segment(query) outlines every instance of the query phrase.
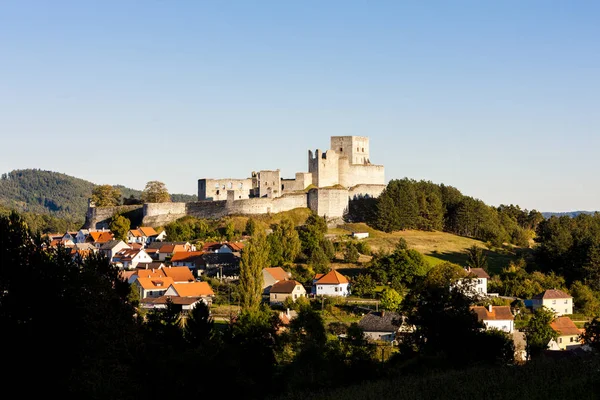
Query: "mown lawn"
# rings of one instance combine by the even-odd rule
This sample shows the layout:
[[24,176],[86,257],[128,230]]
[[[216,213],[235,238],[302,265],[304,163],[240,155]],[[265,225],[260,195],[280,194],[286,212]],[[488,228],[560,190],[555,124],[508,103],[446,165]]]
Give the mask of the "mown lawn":
[[343,225],[329,232],[341,235],[347,235],[354,231],[359,232],[369,232],[369,237],[363,240],[368,243],[374,252],[383,251],[392,251],[396,246],[400,238],[404,238],[410,248],[414,249],[424,254],[427,260],[434,265],[447,261],[465,266],[468,258],[465,250],[474,245],[483,248],[488,261],[488,266],[490,273],[494,274],[499,272],[511,262],[522,254],[526,254],[529,250],[511,246],[504,248],[489,248],[484,242],[444,232],[436,231],[431,232],[410,230],[387,233],[375,230],[363,223],[356,223]]

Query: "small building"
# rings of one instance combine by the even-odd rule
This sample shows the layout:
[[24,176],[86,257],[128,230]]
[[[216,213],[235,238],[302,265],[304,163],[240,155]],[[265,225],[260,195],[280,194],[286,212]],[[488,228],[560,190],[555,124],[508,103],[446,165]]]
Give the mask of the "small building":
[[109,231],[91,231],[84,242],[94,244],[95,247],[99,249],[103,244],[113,240],[114,235]]
[[556,340],[551,340],[548,346],[549,350],[570,350],[581,347],[582,344],[579,339],[581,331],[568,316],[560,316],[551,322],[551,326],[558,336]]
[[573,314],[573,298],[562,290],[554,289],[548,289],[532,298],[532,306],[534,311],[543,306],[554,311],[556,316],[568,315]]
[[181,251],[173,254],[171,258],[171,262],[173,266],[186,267],[191,270],[194,276],[199,276],[199,270],[202,263],[201,257],[205,253],[201,251]]
[[350,293],[348,280],[345,276],[334,270],[332,270],[326,274],[317,274],[313,280],[312,294],[319,296],[321,295],[332,296],[348,296]]
[[126,249],[130,249],[130,246],[121,240],[111,240],[102,244],[99,248],[100,253],[104,255],[112,262],[114,256],[119,252]]
[[140,263],[149,263],[153,261],[151,257],[143,250],[124,249],[114,255],[112,263],[125,269],[134,269]]
[[157,241],[162,241],[166,237],[166,233],[164,230],[159,234],[154,228],[150,227],[138,227],[137,229],[133,229],[129,231],[127,235],[127,239],[129,243],[135,243],[146,244]]
[[203,274],[207,274],[207,276],[215,276],[219,278],[237,276],[239,273],[239,258],[229,251],[225,253],[205,253],[200,256],[198,267],[198,275]]
[[167,290],[164,295],[166,296],[179,297],[184,297],[201,298],[206,304],[210,306],[214,297],[214,293],[210,285],[206,282],[194,282],[190,283],[172,283]]
[[86,240],[88,236],[90,231],[87,229],[81,229],[76,233],[75,242],[76,243],[84,243]]
[[172,279],[167,277],[157,278],[148,278],[139,276],[132,284],[137,288],[141,300],[147,297],[159,297],[165,294],[168,288],[174,283]]
[[267,268],[263,268],[262,272],[263,278],[263,283],[262,288],[264,292],[273,285],[278,282],[287,280],[291,278],[291,274],[280,267],[271,267]]
[[514,317],[509,306],[492,306],[491,303],[488,307],[480,306],[474,306],[470,308],[477,316],[479,321],[484,323],[487,329],[496,329],[508,333],[514,333]]
[[269,300],[271,305],[279,304],[283,304],[287,298],[291,298],[295,301],[301,297],[306,297],[306,291],[302,284],[294,280],[283,280],[276,283],[270,287],[269,292]]
[[369,237],[369,233],[367,232],[352,232],[352,237],[358,239],[364,239]]
[[378,312],[372,311],[362,317],[358,324],[359,327],[363,330],[366,337],[372,340],[379,340],[391,342],[395,340],[398,333],[403,322],[402,316],[395,312],[382,310]]
[[483,268],[473,268],[467,267],[466,270],[471,278],[475,279],[474,289],[477,295],[482,296],[487,296],[487,282],[490,277],[487,273]]

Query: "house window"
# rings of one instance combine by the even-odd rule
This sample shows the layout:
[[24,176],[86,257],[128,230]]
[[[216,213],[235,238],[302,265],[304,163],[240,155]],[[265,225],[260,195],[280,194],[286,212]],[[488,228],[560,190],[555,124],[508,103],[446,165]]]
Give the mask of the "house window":
[[562,343],[562,338],[559,338],[559,343]]
[[552,300],[552,304],[555,305],[556,304],[556,300]]
[[294,295],[294,299],[297,299],[297,295],[295,293]]
[[219,189],[218,191],[217,189],[216,194],[219,195],[220,193]]
[[362,152],[364,153],[364,148],[362,148]]
[[274,299],[277,299],[277,294],[274,294]]
[[570,342],[574,342],[574,338],[572,336],[570,339]]
[[565,309],[565,314],[567,314],[567,309]]
[[564,304],[568,304],[568,300],[566,300],[565,299]]
[[340,152],[343,152],[343,148],[341,146],[340,148]]

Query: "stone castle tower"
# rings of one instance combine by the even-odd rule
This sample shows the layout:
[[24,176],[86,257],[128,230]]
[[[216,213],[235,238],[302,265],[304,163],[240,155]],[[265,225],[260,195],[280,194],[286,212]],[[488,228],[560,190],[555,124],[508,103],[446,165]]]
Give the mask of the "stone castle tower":
[[309,150],[308,165],[309,172],[312,176],[312,184],[318,188],[340,185],[347,188],[363,184],[385,185],[384,166],[371,164],[369,152],[369,138],[361,136],[332,136],[330,143],[330,150],[323,152],[317,148],[315,153]]

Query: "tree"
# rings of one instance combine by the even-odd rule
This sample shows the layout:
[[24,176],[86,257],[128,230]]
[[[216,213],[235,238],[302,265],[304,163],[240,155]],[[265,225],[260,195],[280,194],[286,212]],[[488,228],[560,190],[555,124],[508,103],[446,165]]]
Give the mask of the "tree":
[[250,236],[254,235],[255,232],[257,228],[257,224],[255,220],[253,218],[249,218],[246,223],[244,231],[245,234]]
[[584,326],[584,331],[581,335],[581,339],[584,343],[588,345],[597,352],[600,352],[600,317],[595,317],[592,321],[586,322]]
[[129,232],[130,228],[130,220],[122,215],[118,214],[112,217],[109,228],[114,235],[115,240],[121,240],[126,241],[127,237],[127,233]]
[[533,316],[529,321],[525,333],[527,346],[526,347],[528,355],[532,358],[539,356],[544,350],[546,350],[550,341],[557,338],[557,334],[551,326],[550,324],[554,319],[554,315],[553,311],[541,306],[535,311]]
[[380,304],[383,309],[391,311],[397,311],[402,301],[402,296],[395,290],[391,288],[385,288],[381,297]]
[[359,258],[359,253],[357,247],[355,243],[350,241],[345,244],[344,253],[344,261],[348,263],[357,263]]
[[92,191],[91,201],[93,202],[96,207],[112,207],[120,205],[121,201],[121,191],[118,189],[110,185],[100,185],[95,187]]
[[233,222],[233,221],[230,220],[227,224],[225,230],[225,234],[227,241],[232,241],[235,237],[236,232],[235,231],[235,226]]
[[257,309],[261,302],[263,279],[262,272],[263,268],[269,267],[269,255],[270,249],[264,230],[258,230],[245,247],[242,252],[241,257],[239,285],[242,309]]
[[281,233],[282,242],[281,242],[283,263],[293,263],[300,252],[301,246],[299,235],[295,227],[293,221],[288,217],[284,217],[275,229]]
[[481,268],[487,271],[487,259],[483,252],[482,248],[476,245],[474,245],[466,250],[468,256],[467,265],[471,268]]
[[362,297],[364,296],[371,297],[375,294],[376,284],[371,275],[367,274],[360,274],[352,281],[352,294]]
[[212,334],[214,323],[213,319],[210,315],[209,307],[201,300],[192,310],[188,315],[183,331],[184,337],[188,343],[194,346],[199,346],[207,344]]
[[579,311],[588,316],[593,316],[600,315],[600,296],[589,287],[583,284],[579,281],[575,281],[571,286],[570,290],[575,308]]
[[145,203],[159,203],[170,202],[171,200],[170,196],[165,184],[159,181],[149,181],[146,185],[142,193],[142,201]]
[[311,257],[309,258],[308,265],[317,273],[327,273],[329,268],[330,261],[329,259],[321,247],[317,247],[312,253]]

